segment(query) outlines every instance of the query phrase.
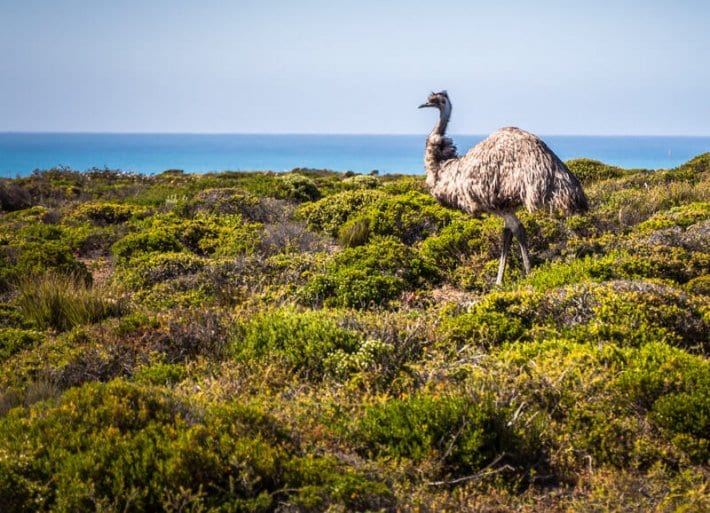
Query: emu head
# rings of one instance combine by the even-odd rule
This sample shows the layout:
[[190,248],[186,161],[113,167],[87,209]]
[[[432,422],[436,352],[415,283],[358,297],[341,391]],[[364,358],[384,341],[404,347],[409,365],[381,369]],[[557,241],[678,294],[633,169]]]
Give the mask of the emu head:
[[443,113],[449,113],[451,109],[451,103],[448,96],[447,92],[445,90],[437,93],[432,92],[427,99],[427,102],[419,106],[419,108],[433,107],[439,109]]

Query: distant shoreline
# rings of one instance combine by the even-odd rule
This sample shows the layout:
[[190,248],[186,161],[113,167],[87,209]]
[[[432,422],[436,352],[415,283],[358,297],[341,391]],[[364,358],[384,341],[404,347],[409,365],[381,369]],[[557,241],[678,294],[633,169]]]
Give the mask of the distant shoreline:
[[[423,147],[426,134],[358,135],[329,134],[231,134],[16,132],[0,132],[0,177],[26,176],[36,170],[63,166],[82,171],[93,168],[107,168],[152,175],[170,169],[180,169],[190,173],[265,170],[281,172],[301,167],[367,173],[376,170],[383,174],[423,174]],[[679,136],[540,135],[562,160],[589,158],[628,169],[666,169],[675,167],[699,154],[710,151],[710,136]],[[461,153],[481,140],[485,135],[452,135]]]

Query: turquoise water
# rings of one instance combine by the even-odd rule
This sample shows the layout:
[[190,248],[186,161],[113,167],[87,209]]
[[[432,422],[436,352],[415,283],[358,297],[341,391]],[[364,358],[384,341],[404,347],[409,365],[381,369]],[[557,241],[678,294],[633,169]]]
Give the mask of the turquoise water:
[[[264,170],[285,171],[298,167],[319,168],[366,173],[376,169],[383,173],[423,174],[423,151],[426,134],[416,135],[266,135],[244,134],[77,134],[55,133],[0,133],[0,176],[11,177],[30,174],[33,170],[64,166],[81,171],[92,168],[106,168],[143,173],[158,173],[168,169],[178,169],[196,173],[227,170]],[[710,151],[710,136],[695,137],[643,136],[542,136],[562,160],[585,157],[628,168],[672,168],[701,153]],[[461,154],[484,136],[453,136]]]

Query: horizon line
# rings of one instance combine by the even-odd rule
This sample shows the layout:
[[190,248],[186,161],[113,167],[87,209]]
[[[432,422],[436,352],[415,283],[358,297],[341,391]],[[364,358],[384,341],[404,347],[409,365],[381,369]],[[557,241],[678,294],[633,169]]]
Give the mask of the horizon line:
[[[120,131],[69,130],[0,130],[0,135],[203,135],[207,136],[216,135],[263,136],[346,136],[408,137],[419,136],[426,137],[427,133],[386,133],[364,132],[240,132],[218,131],[213,132],[203,131]],[[540,132],[540,136],[565,137],[672,137],[705,138],[710,137],[710,133],[706,134],[649,133],[548,133]],[[474,133],[452,132],[451,136],[466,136],[486,137],[489,133]]]

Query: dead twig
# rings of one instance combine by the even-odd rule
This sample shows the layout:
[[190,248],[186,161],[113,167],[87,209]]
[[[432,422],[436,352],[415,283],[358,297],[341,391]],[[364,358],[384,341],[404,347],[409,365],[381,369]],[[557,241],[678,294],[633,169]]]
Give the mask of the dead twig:
[[506,456],[505,451],[499,455],[490,463],[480,471],[474,474],[450,480],[434,481],[426,483],[430,486],[440,486],[453,485],[478,479],[501,472],[505,470],[514,470],[513,467],[507,464],[492,470],[490,470]]

